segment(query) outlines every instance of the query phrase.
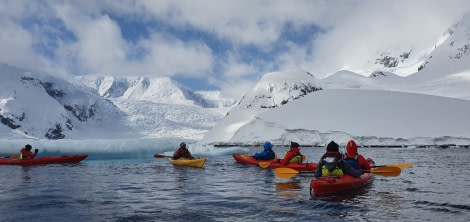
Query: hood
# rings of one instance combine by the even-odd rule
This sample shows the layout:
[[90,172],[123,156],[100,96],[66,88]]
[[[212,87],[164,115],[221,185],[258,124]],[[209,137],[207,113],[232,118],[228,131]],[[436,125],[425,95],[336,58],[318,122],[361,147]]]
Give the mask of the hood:
[[357,151],[357,147],[356,143],[352,140],[348,141],[348,142],[346,146],[347,157],[350,158],[354,158],[355,154],[356,156]]
[[264,149],[267,150],[273,149],[272,148],[272,144],[270,142],[266,142],[264,145]]

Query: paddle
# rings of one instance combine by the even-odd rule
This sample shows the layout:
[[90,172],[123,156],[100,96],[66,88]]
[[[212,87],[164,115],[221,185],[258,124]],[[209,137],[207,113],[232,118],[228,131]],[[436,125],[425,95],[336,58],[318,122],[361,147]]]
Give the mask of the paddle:
[[372,166],[373,168],[382,167],[390,166],[397,167],[402,169],[405,168],[409,168],[413,166],[413,163],[398,163],[396,164],[391,164],[376,166]]
[[394,177],[399,176],[401,172],[401,168],[394,166],[386,166],[384,167],[379,167],[375,169],[370,170],[370,174],[371,173],[383,176],[390,177]]
[[[297,174],[302,173],[296,170],[291,168],[281,167],[279,168],[275,168],[274,173],[275,171],[275,175],[279,178],[290,178],[297,175]],[[301,172],[304,173],[315,173],[313,172]]]
[[167,156],[160,154],[154,154],[154,157],[157,158],[169,158],[173,156]]
[[[387,177],[395,177],[400,175],[401,171],[402,170],[398,167],[392,166],[388,166],[384,167],[380,167],[376,169],[371,170],[370,173],[371,173]],[[294,169],[281,167],[282,168],[277,168],[273,171],[275,171],[275,175],[280,178],[289,178],[295,176],[300,173],[315,173],[313,172],[300,172]]]
[[265,169],[268,168],[271,163],[269,162],[258,162],[258,164],[260,167]]

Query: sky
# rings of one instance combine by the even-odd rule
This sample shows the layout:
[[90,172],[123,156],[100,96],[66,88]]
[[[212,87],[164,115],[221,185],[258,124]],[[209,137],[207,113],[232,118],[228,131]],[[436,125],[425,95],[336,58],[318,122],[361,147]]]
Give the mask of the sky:
[[256,84],[265,73],[300,69],[314,73],[317,78],[322,78],[342,69],[354,69],[355,65],[369,60],[379,52],[396,47],[411,47],[419,52],[429,50],[449,27],[461,19],[464,13],[470,11],[470,3],[465,0],[408,0],[386,1],[382,0],[320,1],[301,0],[285,1],[248,0],[234,1],[203,0],[191,1],[167,0],[143,1],[121,0],[107,0],[55,1],[1,0],[0,5],[0,23],[2,30],[0,37],[0,62],[24,68],[39,70],[58,75],[84,75],[89,74],[123,76],[137,75],[142,76],[168,76],[194,90],[222,90],[225,95],[237,98]]

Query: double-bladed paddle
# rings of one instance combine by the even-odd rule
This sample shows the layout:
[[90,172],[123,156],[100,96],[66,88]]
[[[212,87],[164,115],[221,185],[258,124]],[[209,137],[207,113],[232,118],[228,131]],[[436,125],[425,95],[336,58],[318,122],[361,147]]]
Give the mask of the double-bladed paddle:
[[[382,167],[379,167],[375,169],[370,170],[370,174],[371,173],[387,177],[395,177],[400,175],[401,171],[402,170],[398,167],[394,166],[386,166]],[[275,175],[280,178],[289,178],[295,176],[300,173],[314,173],[312,172],[300,172],[296,170],[290,168],[280,167],[282,168],[277,168],[273,171],[275,171]]]

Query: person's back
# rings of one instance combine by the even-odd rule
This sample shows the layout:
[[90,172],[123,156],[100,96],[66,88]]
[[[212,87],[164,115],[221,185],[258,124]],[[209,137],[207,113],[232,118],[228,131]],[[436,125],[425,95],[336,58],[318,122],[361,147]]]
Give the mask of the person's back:
[[265,142],[264,146],[264,150],[263,151],[259,153],[254,153],[256,154],[252,157],[255,159],[260,160],[271,160],[275,158],[275,154],[273,150],[272,149],[272,144],[269,142]]
[[284,158],[279,162],[284,165],[285,165],[289,163],[302,163],[302,155],[300,152],[299,144],[295,142],[291,142],[290,148],[291,149],[286,152]]
[[359,169],[370,170],[371,168],[369,162],[365,159],[363,155],[360,155],[357,151],[357,146],[354,140],[349,140],[346,146],[346,152],[343,156],[344,159],[351,167],[355,169]]
[[356,170],[353,168],[342,159],[342,155],[339,151],[339,146],[332,140],[327,146],[325,154],[321,157],[314,175],[317,178],[322,176],[341,175],[346,174],[350,175],[354,177],[358,177],[363,174],[361,170]]

